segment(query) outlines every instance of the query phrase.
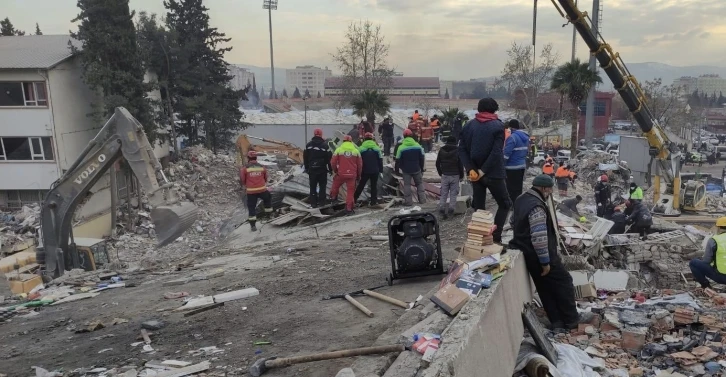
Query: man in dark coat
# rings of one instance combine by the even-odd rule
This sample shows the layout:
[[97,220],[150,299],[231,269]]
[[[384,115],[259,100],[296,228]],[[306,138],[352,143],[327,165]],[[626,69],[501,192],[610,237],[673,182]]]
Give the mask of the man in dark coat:
[[314,135],[310,142],[307,143],[306,148],[303,153],[304,168],[309,176],[310,198],[310,205],[314,208],[320,205],[324,205],[326,194],[328,175],[332,173],[331,161],[332,155],[328,144],[323,138],[323,130],[317,127],[314,131]]
[[390,117],[386,117],[383,122],[379,125],[378,132],[381,137],[384,146],[383,149],[383,156],[389,156],[394,143],[394,125]]
[[367,183],[370,182],[370,205],[377,205],[377,190],[379,174],[383,171],[383,160],[381,151],[378,144],[375,142],[373,134],[369,132],[364,135],[364,140],[359,149],[363,164],[361,178],[355,191],[354,198],[355,202],[357,202]]

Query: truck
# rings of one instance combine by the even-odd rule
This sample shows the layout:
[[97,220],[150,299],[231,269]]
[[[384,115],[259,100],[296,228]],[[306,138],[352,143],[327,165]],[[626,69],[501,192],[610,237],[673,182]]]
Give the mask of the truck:
[[46,281],[62,276],[66,271],[75,268],[92,269],[96,262],[88,259],[99,255],[92,246],[74,239],[72,227],[72,218],[78,204],[85,199],[91,189],[119,158],[124,158],[137,178],[147,197],[152,210],[150,216],[155,226],[159,247],[172,242],[193,225],[197,218],[198,208],[193,203],[184,202],[165,176],[160,163],[156,157],[141,124],[124,107],[118,107],[96,136],[92,139],[74,162],[60,178],[52,184],[41,206],[41,215],[39,244],[36,248],[36,259],[40,267],[40,273]]

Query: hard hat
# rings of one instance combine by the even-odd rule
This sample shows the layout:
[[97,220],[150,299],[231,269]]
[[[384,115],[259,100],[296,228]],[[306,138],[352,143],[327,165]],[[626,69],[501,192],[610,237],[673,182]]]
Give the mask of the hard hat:
[[413,132],[409,129],[405,129],[403,132],[403,136],[405,137],[409,137],[413,135]]
[[257,152],[252,150],[247,153],[247,158],[252,160],[257,159]]
[[583,216],[581,216],[579,220],[581,223],[585,223],[587,222],[587,218]]
[[600,180],[603,182],[608,182],[608,176],[605,174],[604,174],[600,176]]
[[364,134],[364,138],[367,139],[373,139],[374,137],[373,133],[369,132],[367,132]]
[[343,141],[347,141],[352,142],[352,140],[353,140],[351,135],[346,135],[343,137]]
[[323,136],[323,132],[322,129],[318,128],[314,129],[314,136],[321,137]]
[[721,217],[717,219],[716,224],[717,227],[726,227],[726,217]]

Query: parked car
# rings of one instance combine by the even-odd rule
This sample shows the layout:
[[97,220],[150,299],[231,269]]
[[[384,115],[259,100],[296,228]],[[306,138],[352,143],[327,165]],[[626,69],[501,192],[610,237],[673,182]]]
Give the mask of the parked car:
[[538,151],[536,155],[534,156],[533,160],[533,164],[541,167],[542,166],[544,165],[545,157],[545,152],[543,151]]
[[554,159],[559,164],[561,164],[570,160],[571,155],[571,151],[567,150],[559,150],[556,155]]

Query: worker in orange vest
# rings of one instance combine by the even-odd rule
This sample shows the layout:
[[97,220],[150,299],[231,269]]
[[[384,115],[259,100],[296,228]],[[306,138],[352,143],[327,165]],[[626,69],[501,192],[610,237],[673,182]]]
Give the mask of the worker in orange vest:
[[417,111],[419,110],[415,110],[413,115],[412,116],[413,121],[415,121],[419,120],[420,116],[419,112]]
[[547,159],[545,159],[545,163],[542,167],[542,173],[548,175],[553,178],[554,178],[555,174],[554,165],[552,161]]
[[566,197],[568,189],[568,184],[571,180],[570,172],[568,166],[563,163],[557,170],[555,174],[555,178],[558,186],[559,194],[562,197]]
[[430,152],[432,149],[432,140],[434,135],[434,131],[430,124],[426,125],[425,121],[420,129],[420,143],[426,153]]
[[440,122],[437,115],[435,113],[429,123],[429,124],[432,129],[434,137],[434,142],[439,142],[440,134]]
[[418,142],[419,140],[419,134],[420,130],[419,127],[419,123],[418,121],[411,118],[409,123],[408,125],[408,129],[411,130],[413,139]]

